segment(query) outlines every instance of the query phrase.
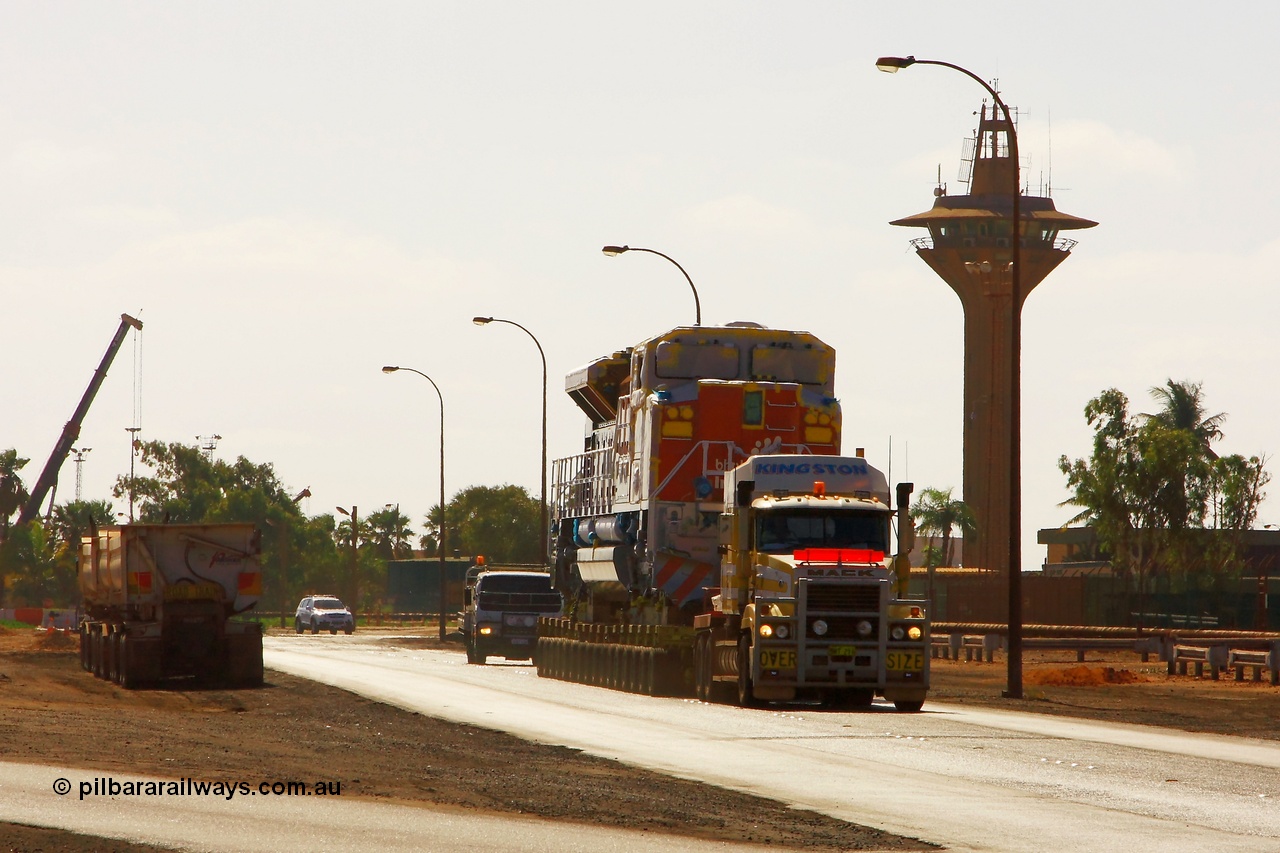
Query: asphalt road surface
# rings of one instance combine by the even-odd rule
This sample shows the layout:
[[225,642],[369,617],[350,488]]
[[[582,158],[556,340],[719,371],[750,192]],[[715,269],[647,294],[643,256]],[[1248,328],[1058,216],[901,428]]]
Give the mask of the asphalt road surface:
[[1280,747],[1272,742],[929,704],[921,714],[900,714],[879,703],[870,712],[836,713],[797,705],[751,710],[678,699],[645,697],[539,678],[529,665],[468,666],[460,652],[397,648],[364,641],[358,636],[268,638],[266,665],[427,714],[505,731],[538,741],[563,745],[671,774],[746,791],[959,850],[1020,853],[1030,850],[1133,853],[1139,850],[1188,853],[1280,850]]

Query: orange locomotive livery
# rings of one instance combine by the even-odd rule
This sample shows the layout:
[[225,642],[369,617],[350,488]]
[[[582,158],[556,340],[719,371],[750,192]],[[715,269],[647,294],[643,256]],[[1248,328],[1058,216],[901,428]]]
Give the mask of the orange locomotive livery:
[[719,327],[680,327],[589,364],[567,376],[566,390],[592,421],[583,453],[554,462],[552,496],[555,583],[576,603],[578,615],[594,622],[622,618],[625,611],[645,610],[646,620],[688,625],[702,604],[704,591],[718,585],[719,568],[717,518],[723,505],[724,473],[755,454],[833,455],[840,451],[840,406],[834,395],[835,351],[810,333],[769,329],[748,322]]

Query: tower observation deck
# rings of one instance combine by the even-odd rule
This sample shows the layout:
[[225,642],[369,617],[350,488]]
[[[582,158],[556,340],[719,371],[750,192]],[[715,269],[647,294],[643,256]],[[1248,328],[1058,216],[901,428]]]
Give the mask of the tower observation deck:
[[1015,307],[1012,296],[1012,210],[1018,172],[1008,146],[1010,127],[998,108],[983,104],[970,169],[968,195],[951,196],[939,185],[932,209],[890,222],[894,225],[928,229],[929,235],[912,240],[918,255],[958,294],[964,313],[964,378],[963,497],[974,512],[978,533],[976,543],[965,542],[965,564],[1006,573],[1009,569],[1011,481],[1011,325],[1029,293],[1070,254],[1077,241],[1060,236],[1064,232],[1093,227],[1098,223],[1058,211],[1050,197],[1020,196],[1019,301]]

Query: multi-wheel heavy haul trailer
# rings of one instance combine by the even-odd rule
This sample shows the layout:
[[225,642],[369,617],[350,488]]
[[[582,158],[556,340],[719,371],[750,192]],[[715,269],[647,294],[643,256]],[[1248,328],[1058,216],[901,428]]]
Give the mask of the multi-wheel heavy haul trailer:
[[841,409],[834,395],[835,352],[811,334],[737,323],[722,327],[682,327],[596,361],[569,375],[566,390],[592,421],[583,453],[553,463],[553,582],[570,603],[565,617],[541,620],[536,660],[539,674],[645,693],[693,694],[704,700],[734,699],[744,705],[773,700],[815,699],[837,706],[866,705],[878,694],[907,712],[920,709],[929,687],[928,602],[903,598],[912,532],[906,504],[912,487],[899,484],[897,557],[890,556],[892,509],[886,478],[860,455],[840,457]]
[[84,613],[80,626],[81,663],[85,669],[130,689],[186,675],[202,682],[260,685],[263,680],[262,633],[259,623],[231,618],[254,607],[261,593],[260,536],[254,524],[136,524],[102,527],[81,539],[79,578]]

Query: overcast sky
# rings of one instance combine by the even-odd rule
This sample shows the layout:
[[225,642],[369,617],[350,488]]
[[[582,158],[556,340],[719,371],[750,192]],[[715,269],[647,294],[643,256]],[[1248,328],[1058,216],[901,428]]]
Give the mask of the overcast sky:
[[[1050,186],[1059,209],[1100,222],[1026,302],[1023,338],[1024,567],[1044,561],[1034,533],[1072,517],[1057,457],[1088,455],[1087,399],[1114,385],[1150,412],[1149,388],[1171,379],[1203,382],[1210,413],[1228,413],[1220,453],[1274,454],[1280,446],[1277,265],[1280,6],[1259,2],[1217,8],[1191,3],[763,3],[759,2],[539,3],[19,3],[0,5],[0,444],[33,459],[24,472],[33,484],[125,311],[146,323],[139,340],[127,339],[82,428],[84,498],[105,498],[130,461],[128,434],[138,408],[143,438],[192,443],[217,433],[217,456],[271,463],[290,489],[310,488],[309,514],[398,503],[416,524],[438,496],[438,407],[432,386],[413,374],[382,375],[382,364],[410,365],[434,377],[446,400],[447,490],[512,482],[539,491],[541,369],[533,342],[512,326],[473,326],[473,315],[497,315],[526,325],[547,351],[550,456],[580,451],[585,420],[563,391],[565,373],[693,318],[692,296],[679,271],[655,255],[602,256],[607,242],[654,248],[677,258],[697,283],[705,324],[744,320],[809,331],[836,347],[846,453],[862,445],[873,463],[918,486],[961,487],[962,317],[959,300],[908,247],[914,231],[887,222],[929,208],[938,173],[956,194],[962,147],[984,93],[960,74],[931,66],[882,75],[873,60],[891,53],[951,61],[993,80],[1019,113],[1024,172],[1035,194]],[[57,498],[74,498],[75,464],[66,464]],[[1280,522],[1280,502],[1270,500],[1258,522]]]

